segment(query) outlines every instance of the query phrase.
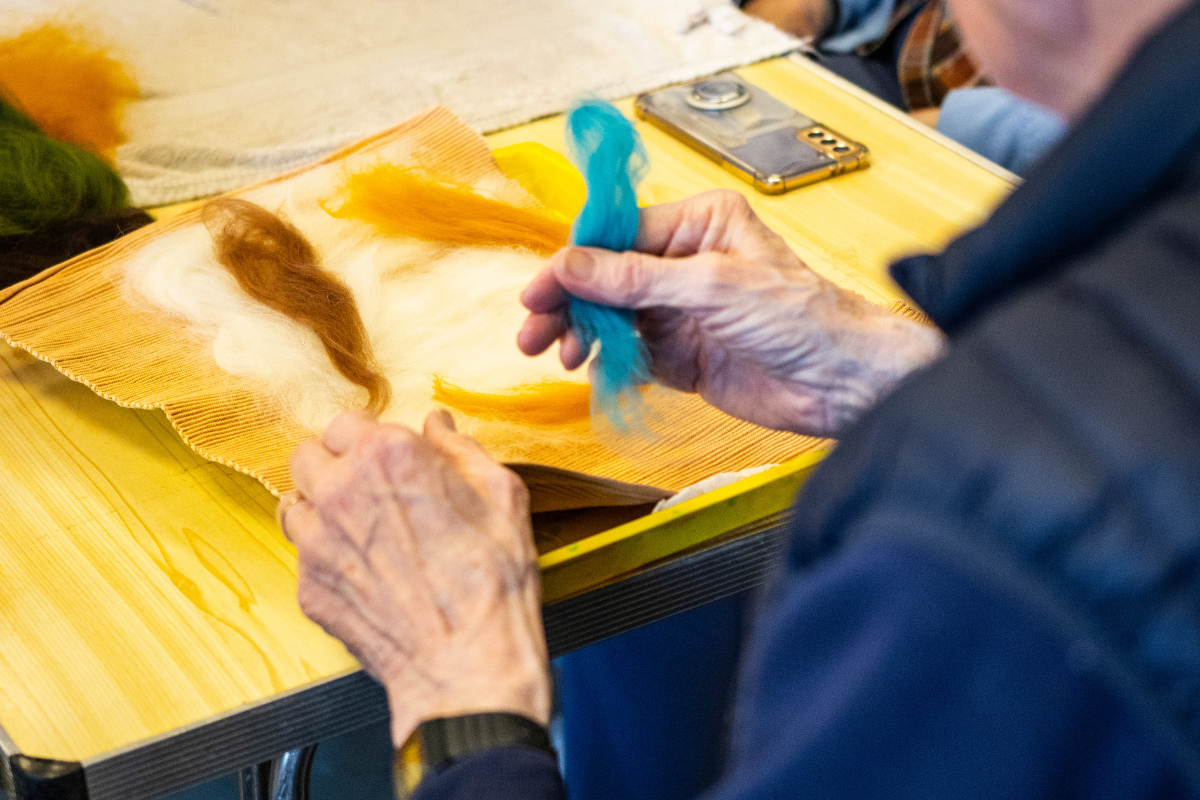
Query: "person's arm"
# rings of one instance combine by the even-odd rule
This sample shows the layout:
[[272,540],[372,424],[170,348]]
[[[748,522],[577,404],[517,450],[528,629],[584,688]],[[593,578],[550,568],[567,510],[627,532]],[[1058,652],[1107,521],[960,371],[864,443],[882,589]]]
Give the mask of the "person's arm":
[[[545,727],[549,719],[550,692],[536,559],[525,488],[515,474],[493,461],[473,439],[457,434],[448,412],[430,414],[422,434],[358,413],[341,414],[319,440],[301,444],[291,462],[297,493],[280,502],[279,523],[298,548],[300,605],[305,613],[341,641],[386,688],[391,710],[393,742],[399,747],[423,721],[480,713],[513,713]],[[754,216],[742,195],[716,191],[691,200],[644,210],[638,244],[646,253],[567,248],[526,291],[523,299],[534,311],[518,338],[525,352],[540,352],[561,338],[563,363],[577,368],[586,356],[566,327],[567,290],[587,299],[642,309],[640,323],[660,379],[761,424],[806,432],[831,434],[871,405],[908,373],[940,355],[944,343],[938,331],[908,321],[837,287],[812,272]],[[421,789],[454,797],[474,794],[476,764],[498,759],[513,767],[502,784],[532,800],[556,798],[562,792],[550,756],[530,748],[498,748],[464,756]]]
[[[361,411],[338,416],[320,440],[302,443],[291,460],[297,493],[280,502],[279,522],[298,550],[300,606],[304,613],[345,644],[367,671],[383,683],[389,702],[393,743],[399,749],[422,721],[490,712],[516,714],[545,727],[550,716],[550,682],[541,612],[540,579],[530,525],[527,489],[514,473],[489,458],[477,441],[457,433],[448,412],[430,414],[422,435],[401,426],[381,424]],[[552,755],[529,747],[505,747],[467,755],[432,780],[432,786],[474,786],[456,777],[474,760],[499,758],[506,766],[496,776],[491,797],[507,797],[499,790],[508,783],[523,787],[520,796],[532,800],[558,800],[563,792]]]
[[[793,570],[774,584],[760,615],[741,676],[730,767],[706,800],[809,796],[830,800],[1019,800],[1032,797],[1088,797],[1092,800],[1152,800],[1183,795],[1184,787],[1161,740],[1115,695],[1097,658],[1080,658],[1083,629],[1066,628],[1041,612],[1035,585],[1013,580],[991,553],[968,551],[966,533],[922,516],[904,529],[893,515],[874,537],[864,535],[816,568]],[[301,446],[292,467],[304,499],[283,508],[281,521],[298,548],[301,608],[351,650],[388,691],[394,742],[401,743],[421,719],[472,712],[508,711],[545,724],[549,711],[549,688],[532,545],[520,482],[441,416],[432,414],[422,435],[354,413],[337,418],[322,442]],[[499,747],[471,754],[418,786],[418,800],[563,800],[566,795],[552,755],[528,747]]]
[[893,389],[904,376],[941,356],[945,339],[937,329],[913,322],[836,285],[809,269],[778,236],[758,219],[743,196],[733,191],[711,191],[687,200],[642,209],[637,251],[621,253],[592,248],[567,248],[552,257],[550,266],[529,285],[521,299],[532,312],[517,340],[525,353],[535,355],[561,340],[560,357],[567,369],[578,368],[588,357],[567,325],[568,294],[603,304],[639,310],[639,327],[652,356],[654,377],[675,390],[699,393],[707,402],[732,415],[769,428],[819,436],[833,436]]

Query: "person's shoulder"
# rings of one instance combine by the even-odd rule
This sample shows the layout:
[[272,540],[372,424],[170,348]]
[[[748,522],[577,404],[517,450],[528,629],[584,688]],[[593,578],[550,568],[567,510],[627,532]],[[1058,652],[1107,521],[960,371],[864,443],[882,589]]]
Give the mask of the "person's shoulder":
[[1181,169],[1147,196],[1146,209],[1101,236],[1053,272],[986,307],[956,332],[946,359],[913,376],[842,438],[838,449],[803,491],[801,529],[792,546],[795,568],[819,553],[839,552],[862,540],[865,520],[895,525],[905,519],[928,519],[928,529],[954,529],[942,541],[965,543],[996,569],[1021,576],[1024,586],[1037,588],[1058,611],[1097,631],[1132,677],[1129,683],[1165,712],[1161,722],[1200,764],[1200,736],[1190,722],[1200,714],[1200,698],[1185,687],[1200,685],[1200,662],[1183,656],[1200,638],[1200,611],[1190,599],[1200,594],[1200,458],[1200,317],[1200,156],[1181,162]]

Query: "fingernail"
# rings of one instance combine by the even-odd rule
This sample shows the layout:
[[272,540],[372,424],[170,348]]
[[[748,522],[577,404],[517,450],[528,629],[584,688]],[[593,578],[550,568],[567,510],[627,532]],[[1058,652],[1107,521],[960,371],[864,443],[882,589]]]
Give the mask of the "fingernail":
[[566,254],[564,261],[564,270],[569,277],[576,281],[583,283],[589,282],[594,276],[596,269],[595,259],[593,255],[585,250],[579,249],[573,249]]

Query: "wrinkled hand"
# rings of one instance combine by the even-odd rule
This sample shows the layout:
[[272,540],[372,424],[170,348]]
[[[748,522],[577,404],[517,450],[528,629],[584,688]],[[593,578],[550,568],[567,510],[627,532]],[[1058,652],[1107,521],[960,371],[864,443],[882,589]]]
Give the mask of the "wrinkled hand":
[[905,375],[937,358],[945,348],[942,333],[901,317],[827,281],[805,266],[780,237],[758,219],[743,196],[733,191],[711,191],[681,202],[643,208],[636,250],[623,253],[573,246],[560,251],[523,292],[522,301],[531,312],[517,338],[521,350],[534,356],[561,339],[560,358],[568,369],[578,368],[588,356],[567,324],[568,293],[591,301],[639,310],[639,327],[652,356],[654,376],[670,388],[698,393],[709,403],[734,416],[774,429],[824,436],[834,435],[889,392]]
[[422,720],[471,712],[508,711],[548,724],[551,693],[540,610],[540,587],[525,486],[515,474],[491,460],[475,440],[457,433],[447,412],[431,413],[421,435],[401,426],[380,424],[363,412],[337,416],[320,441],[303,443],[291,459],[299,502],[280,501],[280,522],[297,547],[299,558],[299,602],[304,613],[341,641],[388,690],[394,742],[401,745]]

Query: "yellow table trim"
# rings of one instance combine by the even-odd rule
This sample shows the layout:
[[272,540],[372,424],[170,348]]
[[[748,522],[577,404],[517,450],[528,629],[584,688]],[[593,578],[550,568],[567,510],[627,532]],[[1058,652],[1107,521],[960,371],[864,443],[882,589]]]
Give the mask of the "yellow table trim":
[[800,456],[785,463],[673,506],[544,554],[539,560],[542,576],[543,602],[551,603],[604,584],[622,575],[788,508],[800,487],[828,451],[819,451]]

